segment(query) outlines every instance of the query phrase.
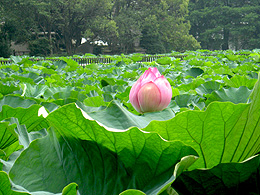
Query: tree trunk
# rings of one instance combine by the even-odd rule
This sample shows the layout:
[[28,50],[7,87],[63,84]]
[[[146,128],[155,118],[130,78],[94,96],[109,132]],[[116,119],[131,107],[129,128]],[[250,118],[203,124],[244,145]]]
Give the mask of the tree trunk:
[[49,45],[50,49],[50,55],[53,55],[53,46],[52,39],[51,30],[49,27],[48,32]]
[[67,32],[65,29],[64,34],[64,40],[66,49],[67,55],[71,55],[72,53],[72,39],[70,35],[70,32]]
[[65,39],[66,43],[65,46],[66,44],[66,49],[67,55],[71,55],[72,53],[72,41],[67,39],[66,41]]
[[223,38],[222,50],[226,50],[229,49],[229,29],[228,29],[224,27]]

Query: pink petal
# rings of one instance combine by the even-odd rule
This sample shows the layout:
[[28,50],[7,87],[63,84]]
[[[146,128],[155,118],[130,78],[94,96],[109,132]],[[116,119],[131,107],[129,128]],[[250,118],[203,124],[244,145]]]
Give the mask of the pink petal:
[[172,96],[172,91],[171,86],[167,79],[162,75],[153,82],[156,84],[160,91],[161,97],[161,101],[159,107],[159,109],[163,110],[164,109],[168,106],[171,100]]
[[156,67],[152,67],[150,68],[153,73],[154,73],[156,77],[160,77],[162,75],[160,73]]
[[161,100],[161,96],[160,91],[157,86],[153,82],[149,82],[142,86],[138,93],[138,99],[140,107],[140,109],[142,113],[146,112],[161,111],[157,109],[160,104]]
[[129,94],[129,100],[134,108],[135,108],[136,111],[141,112],[140,110],[140,106],[138,100],[138,95],[137,95],[141,87],[141,84],[139,79],[132,87]]
[[156,80],[157,76],[156,78],[156,73],[155,75],[152,68],[147,68],[149,69],[145,71],[143,75],[139,78],[141,80],[141,84],[143,85],[151,81],[152,81]]

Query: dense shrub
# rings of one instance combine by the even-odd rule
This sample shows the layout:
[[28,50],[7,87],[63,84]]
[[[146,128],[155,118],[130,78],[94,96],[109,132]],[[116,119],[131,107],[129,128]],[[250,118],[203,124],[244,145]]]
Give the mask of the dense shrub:
[[0,57],[6,57],[4,58],[10,57],[11,53],[9,42],[3,38],[0,37]]
[[45,38],[40,38],[42,39],[37,39],[32,41],[31,40],[29,44],[30,54],[32,56],[46,56],[50,54],[50,51],[51,47],[49,43],[49,40]]

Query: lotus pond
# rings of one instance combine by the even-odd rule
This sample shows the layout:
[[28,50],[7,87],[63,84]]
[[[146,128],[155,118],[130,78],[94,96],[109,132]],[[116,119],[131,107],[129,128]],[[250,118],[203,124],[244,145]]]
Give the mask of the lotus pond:
[[[114,57],[110,63],[94,63],[81,66],[73,59],[63,57],[58,60],[47,60],[33,61],[26,57],[11,57],[12,63],[0,65],[0,194],[7,195],[31,194],[36,195],[51,195],[55,194],[70,195],[113,195],[119,194],[123,195],[190,194],[260,194],[260,170],[260,82],[258,78],[260,67],[260,50],[243,52],[215,51],[213,55],[203,55],[200,51],[188,52],[182,60],[169,55],[150,62],[137,62],[132,55],[121,57]],[[132,86],[149,67],[156,67],[169,82],[172,89],[172,98],[167,108],[162,111],[139,114],[129,101],[129,94]]]

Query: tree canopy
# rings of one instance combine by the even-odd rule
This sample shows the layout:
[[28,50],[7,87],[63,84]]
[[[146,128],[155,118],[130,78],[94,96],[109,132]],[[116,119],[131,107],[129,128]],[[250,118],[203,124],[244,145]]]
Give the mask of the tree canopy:
[[260,4],[259,0],[226,0],[216,1],[210,0],[206,1],[202,0],[191,0],[189,6],[189,12],[190,10],[189,19],[191,24],[191,28],[190,33],[201,43],[201,47],[207,49],[224,49],[232,49],[236,50],[243,49],[253,49],[259,47],[260,43]]
[[[81,39],[85,37],[89,41],[101,40],[108,43],[109,47],[113,53],[128,53],[135,52],[134,47],[140,43],[140,46],[145,49],[147,53],[162,53],[174,50],[180,51],[190,49],[190,50],[201,47],[192,35],[189,35],[190,23],[186,19],[188,12],[188,0],[123,0],[26,0],[4,0],[0,2],[2,15],[1,20],[5,26],[11,26],[16,30],[6,33],[10,36],[5,40],[20,42],[32,42],[32,46],[39,43],[49,44],[47,48],[46,54],[52,54],[65,50],[69,55],[74,53],[76,48],[81,44]],[[44,33],[45,41],[38,41],[39,37],[39,33]]]
[[32,52],[31,55],[49,55],[58,53],[62,53],[70,55],[75,53],[76,49],[81,43],[81,39],[85,38],[89,43],[94,41],[101,40],[107,44],[111,54],[128,53],[138,52],[135,48],[140,47],[147,53],[154,54],[175,51],[193,50],[201,48],[213,50],[218,49],[232,49],[236,50],[243,49],[253,49],[259,47],[260,43],[260,4],[259,0],[222,0],[218,1],[212,0],[129,0],[1,0],[0,5],[0,55],[5,57],[10,55],[10,42],[24,42],[29,43]]

